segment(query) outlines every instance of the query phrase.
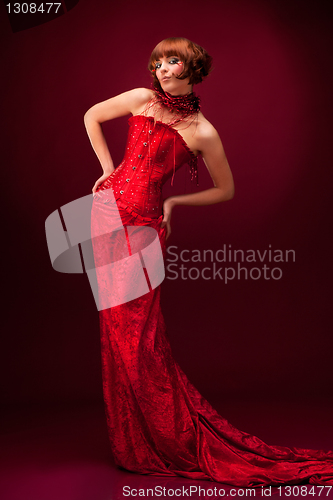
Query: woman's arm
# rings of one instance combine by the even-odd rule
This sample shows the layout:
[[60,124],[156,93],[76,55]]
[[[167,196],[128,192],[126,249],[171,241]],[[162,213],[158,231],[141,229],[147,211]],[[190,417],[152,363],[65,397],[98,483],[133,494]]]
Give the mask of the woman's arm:
[[193,206],[214,204],[231,199],[234,195],[234,184],[232,174],[219,136],[216,130],[210,123],[205,121],[199,124],[196,134],[197,149],[200,151],[204,161],[213,181],[214,187],[208,189],[200,192],[169,197],[164,201],[163,208],[164,215],[161,227],[167,226],[167,238],[171,231],[170,225],[172,208],[177,205],[191,205]]
[[96,182],[92,190],[94,194],[98,187],[114,170],[114,165],[104,136],[101,124],[106,121],[132,113],[135,114],[140,111],[145,104],[151,99],[153,92],[144,88],[138,88],[121,94],[112,98],[97,104],[88,110],[84,116],[84,122],[92,146],[100,162],[104,173]]

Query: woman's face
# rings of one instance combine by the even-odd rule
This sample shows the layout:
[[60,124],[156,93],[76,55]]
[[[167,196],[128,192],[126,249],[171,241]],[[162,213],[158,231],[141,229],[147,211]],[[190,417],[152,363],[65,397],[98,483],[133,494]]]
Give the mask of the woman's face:
[[163,90],[173,95],[184,95],[192,91],[192,85],[189,85],[189,78],[182,80],[177,78],[183,71],[184,66],[182,61],[180,60],[178,56],[170,56],[168,57],[162,57],[155,62],[155,67],[156,75]]

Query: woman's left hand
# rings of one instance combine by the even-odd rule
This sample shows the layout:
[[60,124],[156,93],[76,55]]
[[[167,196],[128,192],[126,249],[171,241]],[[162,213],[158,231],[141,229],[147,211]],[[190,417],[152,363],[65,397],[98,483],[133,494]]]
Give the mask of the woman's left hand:
[[163,218],[162,222],[161,227],[162,228],[166,226],[166,232],[167,230],[166,237],[167,240],[171,233],[171,217],[172,209],[174,205],[173,204],[172,198],[171,197],[164,200],[163,207]]

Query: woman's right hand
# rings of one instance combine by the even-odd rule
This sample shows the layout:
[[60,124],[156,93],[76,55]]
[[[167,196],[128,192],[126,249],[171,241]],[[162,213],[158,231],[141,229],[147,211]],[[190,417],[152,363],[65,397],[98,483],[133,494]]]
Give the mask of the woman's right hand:
[[104,173],[95,183],[92,189],[93,194],[95,194],[97,190],[100,186],[111,174],[109,173]]
[[161,229],[165,227],[166,227],[166,238],[167,240],[171,233],[171,216],[172,210],[175,205],[175,199],[174,197],[170,197],[166,199],[165,199],[163,203],[163,219],[161,225]]

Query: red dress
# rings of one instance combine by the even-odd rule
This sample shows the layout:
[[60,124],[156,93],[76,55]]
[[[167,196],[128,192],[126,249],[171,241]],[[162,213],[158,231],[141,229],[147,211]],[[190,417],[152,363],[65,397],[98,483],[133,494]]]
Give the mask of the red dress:
[[[249,486],[294,484],[308,481],[317,485],[333,485],[333,452],[302,449],[267,445],[258,438],[237,429],[218,414],[190,383],[172,356],[160,305],[160,286],[138,298],[118,306],[100,311],[103,382],[103,389],[109,436],[114,457],[117,464],[125,469],[144,474],[171,476],[183,476],[188,478],[210,480],[237,486]],[[165,229],[161,229],[161,186],[183,163],[190,163],[195,172],[195,158],[178,132],[162,122],[154,122],[153,118],[139,115],[129,118],[130,127],[125,157],[121,164],[101,186],[102,190],[112,187],[124,226],[150,226],[158,231],[163,249],[165,248]],[[101,223],[97,206],[95,202],[92,213],[92,229],[98,229]]]

